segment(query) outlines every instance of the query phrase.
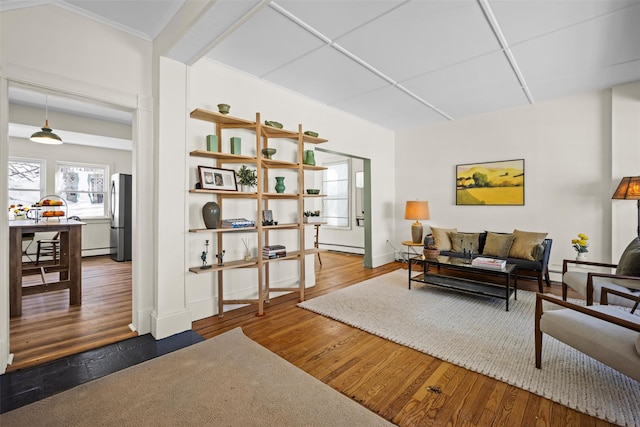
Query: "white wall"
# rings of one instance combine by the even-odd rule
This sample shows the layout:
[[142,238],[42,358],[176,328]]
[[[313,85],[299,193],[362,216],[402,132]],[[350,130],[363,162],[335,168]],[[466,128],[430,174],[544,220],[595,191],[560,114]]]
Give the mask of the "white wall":
[[[256,112],[260,112],[263,120],[275,120],[281,122],[286,129],[297,130],[298,124],[303,124],[305,130],[314,130],[330,141],[321,147],[341,153],[363,156],[372,159],[372,185],[376,188],[372,202],[375,207],[371,215],[375,224],[372,252],[374,267],[393,260],[393,254],[385,243],[393,234],[392,207],[394,203],[394,179],[388,179],[389,167],[393,165],[393,132],[336,110],[283,89],[224,67],[205,58],[189,69],[189,110],[200,108],[217,111],[217,104],[223,102],[231,105],[230,115],[254,121]],[[212,315],[215,311],[214,277],[189,273],[186,288],[188,303],[194,319]],[[191,119],[187,127],[187,151],[205,148],[205,134],[214,133],[214,125]],[[234,298],[246,297],[256,292],[255,281],[250,272],[241,271],[234,280],[228,291]],[[206,238],[199,233],[186,233],[185,240],[188,248],[184,267],[197,265]],[[188,199],[187,223],[183,225],[185,230],[196,227],[201,220],[199,209],[205,201],[196,195]],[[203,164],[202,160],[188,159],[189,168],[188,177],[190,186],[195,185],[197,164]],[[237,132],[243,142],[243,152],[255,146],[255,137],[250,133]],[[282,266],[283,271],[274,276],[286,281],[298,274]],[[308,256],[306,262],[306,271],[313,272],[313,257]],[[249,216],[255,208],[247,207],[240,216]],[[231,247],[236,249],[238,255],[242,251],[241,241]],[[228,145],[228,135],[223,135],[222,142]],[[312,231],[310,227],[304,235],[311,237]],[[280,155],[290,155],[281,150]],[[184,196],[185,188],[181,194],[174,197]],[[228,253],[229,259],[235,259]],[[287,215],[284,210],[280,215]]]
[[[621,218],[613,225],[611,218],[612,195],[621,175],[612,177],[612,130],[611,119],[612,90],[602,90],[510,110],[482,115],[398,133],[396,151],[396,241],[408,239],[410,224],[401,218],[404,200],[422,199],[430,201],[431,219],[424,223],[442,227],[456,227],[461,231],[510,231],[514,229],[548,232],[553,241],[550,261],[552,270],[560,270],[563,258],[576,258],[570,242],[579,232],[590,236],[589,259],[607,261],[612,260],[612,230],[619,229]],[[525,206],[455,206],[455,165],[460,164],[511,159],[525,159]],[[638,136],[628,129],[616,148],[632,157],[626,157],[626,174],[637,175],[640,160],[638,156]],[[622,249],[635,235],[635,218],[625,216]],[[624,120],[637,130],[638,117],[637,86],[616,90],[626,94],[635,87],[635,116],[629,112]],[[624,208],[627,214],[635,209],[634,202],[621,202],[628,204]],[[614,252],[619,255],[619,246]]]

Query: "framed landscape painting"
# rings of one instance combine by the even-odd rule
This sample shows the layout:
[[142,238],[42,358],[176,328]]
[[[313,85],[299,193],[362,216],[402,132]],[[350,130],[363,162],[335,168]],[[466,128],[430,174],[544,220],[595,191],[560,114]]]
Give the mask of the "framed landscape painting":
[[512,160],[456,165],[456,205],[524,205],[524,159]]

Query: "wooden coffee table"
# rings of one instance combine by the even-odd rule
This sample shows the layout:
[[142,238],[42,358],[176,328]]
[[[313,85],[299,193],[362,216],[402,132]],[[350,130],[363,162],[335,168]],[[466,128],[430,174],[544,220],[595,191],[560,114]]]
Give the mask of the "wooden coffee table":
[[[423,255],[409,259],[408,266],[408,286],[410,290],[412,282],[416,282],[448,288],[469,293],[489,296],[506,300],[506,311],[509,311],[509,300],[512,294],[517,301],[517,264],[507,264],[504,270],[500,270],[487,267],[473,266],[470,259],[442,256],[426,259]],[[497,283],[490,283],[474,279],[466,276],[488,276],[495,276],[504,280],[504,285]],[[452,270],[467,273],[464,277],[460,277],[444,274],[443,270]],[[422,265],[422,273],[412,276],[412,264]],[[436,272],[429,272],[429,266],[435,266]]]

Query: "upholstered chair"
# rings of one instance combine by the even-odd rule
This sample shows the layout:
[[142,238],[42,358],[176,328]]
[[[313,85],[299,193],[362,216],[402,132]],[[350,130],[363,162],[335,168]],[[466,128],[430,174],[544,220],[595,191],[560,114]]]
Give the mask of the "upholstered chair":
[[535,319],[535,363],[537,368],[542,368],[542,346],[543,334],[547,334],[587,355],[640,382],[640,316],[625,311],[619,307],[612,307],[606,303],[614,298],[628,299],[633,306],[640,302],[640,297],[606,288],[601,288],[602,294],[600,305],[587,307],[570,303],[548,295],[537,293]]
[[[640,238],[636,237],[626,248],[617,264],[570,260],[563,260],[562,291],[562,297],[566,302],[568,287],[574,290],[586,298],[586,305],[592,305],[594,300],[600,300],[601,290],[604,286],[622,292],[640,296]],[[616,268],[615,274],[580,271],[568,271],[569,264]],[[634,302],[616,295],[612,295],[609,300],[610,305],[633,306]]]

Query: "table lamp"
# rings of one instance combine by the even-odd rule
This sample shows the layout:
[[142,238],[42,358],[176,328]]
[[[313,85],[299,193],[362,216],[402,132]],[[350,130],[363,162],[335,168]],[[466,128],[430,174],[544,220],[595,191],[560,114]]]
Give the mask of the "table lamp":
[[423,227],[419,220],[426,220],[430,218],[428,201],[407,201],[406,204],[404,218],[417,221],[412,224],[411,231],[413,243],[422,243]]
[[635,177],[623,177],[612,197],[612,199],[630,200],[637,200],[638,212],[638,224],[637,233],[640,238],[640,175]]

